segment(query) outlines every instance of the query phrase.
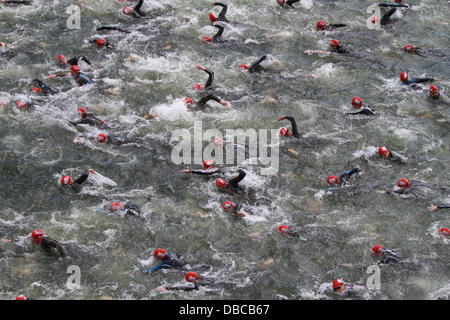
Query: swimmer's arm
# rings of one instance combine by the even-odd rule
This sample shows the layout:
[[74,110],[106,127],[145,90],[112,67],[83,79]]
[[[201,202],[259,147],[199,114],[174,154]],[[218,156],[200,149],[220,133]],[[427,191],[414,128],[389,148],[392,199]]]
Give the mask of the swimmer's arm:
[[285,119],[289,120],[291,123],[293,135],[296,137],[299,137],[300,136],[298,131],[296,122],[294,117],[290,116],[285,116]]

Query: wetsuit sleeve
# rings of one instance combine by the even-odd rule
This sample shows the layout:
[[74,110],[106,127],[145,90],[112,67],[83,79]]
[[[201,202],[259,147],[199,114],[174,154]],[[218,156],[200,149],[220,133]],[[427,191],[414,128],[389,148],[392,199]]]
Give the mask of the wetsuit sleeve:
[[225,19],[225,16],[227,12],[227,5],[219,2],[215,2],[215,5],[223,7],[222,8],[222,9],[220,13],[219,14],[219,18],[224,19]]
[[347,113],[347,115],[357,115],[361,114],[368,115],[376,115],[376,113],[372,110],[369,108],[363,108],[361,111],[353,113]]
[[411,83],[419,83],[430,82],[434,81],[434,78],[415,78],[411,80]]
[[219,103],[220,103],[221,99],[217,97],[212,94],[210,94],[200,99],[198,103],[199,106],[204,106],[209,100],[213,100]]
[[89,175],[85,173],[83,174],[78,178],[74,181],[75,183],[80,184],[84,183],[87,179]]
[[442,205],[438,205],[437,208],[440,209],[449,209],[450,208],[450,204],[444,204]]
[[260,65],[260,63],[266,59],[268,59],[267,58],[266,54],[259,59],[251,64],[249,68],[249,71],[250,73],[262,71],[263,69]]
[[378,6],[381,7],[402,7],[409,8],[409,6],[405,4],[396,4],[382,3],[378,3]]
[[223,33],[224,29],[224,27],[218,24],[216,24],[213,26],[219,29],[219,30],[213,38],[213,39],[217,40],[221,40],[220,39]]
[[329,25],[325,28],[326,30],[329,26],[329,29],[331,29],[344,27],[348,26],[345,24],[331,24]]
[[380,23],[381,25],[385,25],[391,21],[390,18],[395,12],[396,12],[397,8],[391,8],[387,13],[382,16]]
[[88,65],[92,65],[92,64],[88,59],[86,56],[82,56],[81,59],[81,60],[85,61]]
[[349,53],[349,51],[341,47],[338,47],[335,51],[336,53],[345,54]]
[[6,2],[4,3],[11,4],[16,4],[31,5],[31,2],[26,0],[6,0]]
[[176,286],[166,287],[167,290],[183,290],[185,291],[198,290],[198,286],[189,286],[185,285],[187,286]]
[[[205,85],[205,89],[211,87],[212,84],[214,80],[214,72],[206,68],[204,71],[209,75],[208,79]],[[223,31],[223,26],[222,29]]]
[[237,189],[238,187],[238,183],[244,179],[246,175],[246,172],[242,170],[239,170],[239,174],[235,177],[234,177],[229,181],[229,185],[234,188]]
[[211,170],[191,170],[190,173],[200,175],[211,175],[215,174],[220,173],[219,169],[215,169]]
[[61,257],[65,257],[66,255],[65,251],[61,244],[56,241],[56,240],[46,237],[43,240],[42,244],[45,249],[49,251],[49,247],[52,247],[58,250],[58,251],[61,256]]
[[293,5],[291,4],[293,4],[300,1],[301,0],[288,0],[287,2],[286,0],[286,5],[291,6]]
[[295,137],[299,137],[300,136],[298,131],[296,122],[294,118],[295,117],[288,116],[284,117],[291,122],[292,130],[293,134]]
[[144,0],[139,0],[139,1],[135,7],[134,10],[135,11],[140,15],[142,16],[146,16],[145,15],[142,11],[141,13],[141,8],[143,4]]

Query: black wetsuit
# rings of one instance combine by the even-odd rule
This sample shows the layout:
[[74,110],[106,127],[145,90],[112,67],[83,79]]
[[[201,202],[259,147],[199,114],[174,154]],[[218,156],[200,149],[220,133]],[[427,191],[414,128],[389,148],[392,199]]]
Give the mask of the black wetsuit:
[[85,113],[87,114],[83,114],[81,119],[75,122],[69,121],[72,125],[85,124],[96,126],[105,126],[105,122],[95,117],[93,113]]
[[246,173],[244,170],[240,169],[238,171],[238,175],[230,179],[229,183],[227,184],[226,188],[231,189],[238,190],[239,186],[239,182],[243,180],[245,178],[246,174]]
[[184,268],[186,264],[187,263],[182,262],[177,256],[176,254],[171,252],[167,252],[167,254],[160,264],[152,268],[147,269],[143,270],[144,272],[149,271],[155,271],[159,269],[186,269]]
[[329,24],[331,25],[327,25],[324,29],[324,30],[329,31],[333,31],[338,28],[346,27],[348,25],[344,24]]
[[223,33],[224,29],[224,27],[218,24],[216,24],[213,26],[219,29],[217,33],[216,33],[212,39],[212,42],[217,43],[225,43],[229,42],[227,40],[223,40],[221,37]]
[[390,154],[388,158],[389,159],[393,161],[399,162],[402,163],[406,163],[407,161],[407,157],[403,156],[397,152],[395,151],[388,150]]
[[[220,11],[218,18],[217,16],[216,21],[230,22],[225,16],[227,12],[227,5],[219,2],[215,2],[214,6],[221,6],[222,8],[221,13]],[[298,1],[300,0],[296,0]]]
[[392,7],[388,12],[381,17],[380,23],[381,25],[385,25],[392,22],[393,21],[389,18],[398,10],[396,9],[400,7],[409,8],[409,6],[405,4],[395,4],[379,3],[378,6],[383,7]]
[[341,45],[340,45],[336,47],[332,47],[332,52],[342,54],[347,54],[351,52],[347,50]]
[[210,89],[214,80],[214,72],[206,68],[204,69],[206,70],[202,70],[208,74],[208,78],[206,83],[204,87],[204,89]]
[[250,73],[260,72],[266,70],[259,64],[263,61],[267,59],[267,57],[268,56],[264,55],[256,61],[251,64],[248,70],[249,70]]
[[215,284],[215,280],[211,278],[207,278],[202,276],[199,276],[198,280],[193,283],[191,283],[187,285],[174,286],[168,287],[164,287],[168,290],[181,290],[185,291],[198,290],[200,286],[209,286]]
[[[115,45],[108,40],[105,39],[106,42],[105,47],[109,48],[110,49],[115,49],[116,47]],[[90,43],[93,43],[97,45],[97,40],[101,39],[100,38],[97,38],[89,40]]]
[[34,84],[38,86],[41,90],[41,92],[43,95],[56,94],[57,92],[56,90],[50,87],[42,81],[38,79],[35,79],[31,82]]
[[71,186],[72,190],[77,193],[81,191],[82,187],[82,185],[87,179],[89,175],[88,173],[84,173],[78,178],[77,178]]
[[368,106],[363,104],[360,111],[353,113],[346,113],[346,115],[362,115],[360,114],[367,115],[376,115],[376,112],[371,108],[373,107]]
[[201,98],[197,103],[197,105],[199,109],[203,109],[206,107],[206,103],[211,100],[213,100],[219,103],[223,100],[211,93],[209,93],[209,94]]
[[126,144],[137,143],[141,143],[143,140],[141,138],[135,137],[130,137],[132,138],[126,137],[122,137],[108,136],[108,138],[106,142],[105,143],[116,145],[118,146]]
[[362,171],[358,168],[354,168],[346,172],[339,177],[339,186],[347,186],[351,184],[355,179],[356,176],[353,175],[356,173],[358,173]]
[[115,25],[101,25],[96,27],[97,31],[106,30],[113,30],[122,32],[126,33],[130,33],[130,31],[123,29]]
[[219,174],[223,174],[223,172],[221,169],[217,168],[213,168],[209,169],[205,169],[195,170],[190,170],[189,173],[200,175],[210,175]]
[[49,252],[51,252],[51,248],[53,248],[57,249],[61,257],[66,257],[66,254],[64,249],[62,245],[55,240],[51,238],[47,237],[44,236],[42,241],[41,244],[44,249]]
[[419,47],[415,47],[413,52],[411,53],[418,55],[422,57],[427,57],[431,55],[439,57],[443,57],[446,55],[443,53],[434,51],[426,49],[424,49]]
[[142,213],[140,208],[139,207],[139,206],[132,204],[125,204],[123,210],[125,210],[125,214],[129,216],[138,216]]
[[422,187],[431,189],[443,192],[449,190],[449,186],[442,186],[429,184],[425,182],[412,180],[410,182],[410,186],[406,188],[401,188],[397,190],[387,191],[385,192],[388,194],[395,196],[404,195],[408,194],[411,190],[414,190]]
[[401,259],[396,253],[389,249],[384,249],[379,261],[377,264],[395,264],[401,261],[399,260]]
[[6,0],[5,4],[15,4],[28,5],[32,5],[31,1],[25,0]]
[[77,65],[79,65],[79,61],[81,60],[86,62],[87,64],[91,66],[92,64],[88,59],[86,56],[80,56],[72,58],[68,60],[67,59],[67,63],[72,66]]
[[300,1],[301,0],[288,0],[282,4],[280,5],[284,8],[295,8],[291,5],[293,4]]
[[285,119],[289,120],[291,122],[292,132],[293,133],[292,135],[297,138],[301,138],[301,137],[298,131],[296,122],[294,117],[290,116],[285,116]]
[[145,13],[141,11],[141,8],[143,4],[144,0],[139,0],[137,4],[133,9],[132,15],[134,18],[138,18],[145,17],[146,15]]
[[437,205],[437,209],[450,209],[450,203],[448,204]]

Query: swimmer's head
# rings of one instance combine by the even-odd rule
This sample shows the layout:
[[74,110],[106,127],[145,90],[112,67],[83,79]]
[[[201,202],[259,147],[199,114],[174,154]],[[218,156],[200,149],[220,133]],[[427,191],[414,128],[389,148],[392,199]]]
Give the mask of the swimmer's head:
[[215,183],[217,184],[215,185],[221,188],[225,188],[227,184],[226,183],[224,179],[220,178],[218,178]]
[[33,87],[31,90],[33,94],[34,93],[37,94],[41,92],[41,89],[37,87]]
[[198,280],[198,275],[194,272],[188,272],[185,276],[186,281],[190,282],[194,282]]
[[401,179],[399,179],[397,184],[398,186],[398,187],[402,188],[406,188],[410,187],[410,183],[407,179],[403,178]]
[[332,39],[330,43],[330,46],[333,48],[338,48],[340,45],[338,41],[339,40],[333,39]]
[[214,168],[215,164],[215,162],[213,160],[209,159],[204,161],[203,162],[203,166],[205,169],[209,169]]
[[125,207],[119,202],[115,202],[110,205],[110,211],[113,212],[119,211],[123,209]]
[[74,183],[73,179],[69,176],[62,176],[61,181],[60,179],[60,184],[64,186],[65,185],[72,185]]
[[219,137],[216,137],[215,139],[214,137],[213,144],[216,146],[223,146],[223,139]]
[[22,100],[18,100],[16,103],[16,107],[20,109],[25,109],[27,106],[26,102],[25,102]]
[[344,291],[345,287],[345,285],[343,281],[339,279],[334,279],[332,283],[333,289],[333,291],[340,292]]
[[432,85],[431,85],[429,89],[430,95],[434,98],[438,98],[439,96],[439,91],[437,87],[438,86]]
[[325,21],[321,20],[322,21],[318,21],[316,25],[316,28],[319,30],[325,30],[325,28],[327,25]]
[[215,22],[217,19],[213,13],[209,13],[209,18],[211,22]]
[[400,74],[400,78],[402,82],[404,82],[408,81],[409,76],[407,72],[403,72]]
[[414,47],[410,44],[406,45],[405,44],[404,51],[410,53],[414,53]]
[[281,7],[285,2],[285,0],[277,0],[277,2]]
[[97,47],[102,48],[100,47],[104,47],[107,43],[108,42],[104,39],[102,38],[98,38],[100,39],[97,39],[96,43]]
[[243,64],[242,63],[239,67],[239,70],[248,70],[249,68],[247,65]]
[[450,237],[450,230],[447,228],[444,228],[440,229],[439,233],[444,236],[446,237]]
[[128,15],[132,14],[134,10],[130,7],[124,7],[123,10],[123,14]]
[[384,250],[382,246],[380,245],[375,245],[371,250],[374,254],[378,254],[379,255],[383,254]]
[[189,105],[193,104],[193,99],[188,97],[186,97],[185,100],[185,104],[189,106]]
[[87,112],[85,108],[81,107],[77,108],[77,113],[79,117],[80,118],[84,118],[87,114]]
[[58,57],[58,62],[59,60],[60,64],[64,66],[67,65],[68,62],[66,57],[64,55],[60,54]]
[[277,228],[278,230],[278,231],[285,234],[289,234],[290,232],[290,228],[286,225],[281,225]]
[[44,235],[42,230],[38,229],[37,229],[33,231],[31,235],[32,242],[37,243],[41,243],[43,241],[43,237]]
[[108,140],[108,136],[106,134],[102,133],[101,133],[97,135],[96,140],[100,143],[106,143]]
[[227,201],[222,204],[223,209],[228,210],[235,206],[235,204],[234,203],[230,201]]
[[71,75],[74,77],[76,77],[81,70],[81,68],[77,65],[73,65],[72,67],[71,65],[70,72],[71,70]]
[[202,41],[205,43],[210,42],[213,40],[208,36],[204,36],[202,39]]
[[336,185],[339,184],[339,179],[338,177],[334,175],[330,175],[327,179],[327,183],[331,185],[336,184]]
[[288,137],[290,133],[289,130],[290,129],[285,128],[281,128],[279,134],[280,132],[280,135]]
[[355,97],[353,98],[351,103],[354,108],[359,108],[361,107],[363,103],[361,98],[359,97]]
[[18,295],[15,300],[28,300],[26,296],[22,295]]
[[378,150],[379,157],[380,156],[384,158],[390,157],[389,156],[390,152],[389,151],[385,146],[380,146]]
[[167,254],[166,250],[161,248],[159,248],[155,250],[153,254],[155,258],[162,260],[166,258]]

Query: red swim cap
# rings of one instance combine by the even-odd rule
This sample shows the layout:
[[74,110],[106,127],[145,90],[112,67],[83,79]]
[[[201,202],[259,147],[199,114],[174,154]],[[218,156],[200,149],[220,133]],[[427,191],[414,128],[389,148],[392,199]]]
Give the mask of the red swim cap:
[[321,20],[322,21],[318,21],[316,25],[317,29],[320,30],[324,30],[327,25],[325,21]]
[[243,64],[242,63],[239,67],[239,69],[244,69],[248,70],[249,68],[247,65]]
[[98,134],[97,138],[96,138],[98,142],[103,143],[107,142],[108,140],[108,136],[106,134],[102,133],[101,133],[99,134]]
[[412,45],[408,44],[409,45],[405,45],[404,50],[405,51],[411,53],[415,52],[414,51],[414,47]]
[[17,296],[15,300],[28,300],[27,297],[23,296],[25,295],[20,295],[18,296]]
[[383,247],[380,245],[376,245],[371,249],[373,253],[381,255],[383,252]]
[[222,204],[223,209],[228,210],[235,206],[235,204],[230,201],[227,201]]
[[167,253],[165,249],[159,248],[155,250],[153,254],[154,256],[155,257],[161,260],[165,259],[167,255]]
[[203,86],[197,83],[198,84],[194,84],[192,88],[198,90],[202,90],[203,88]]
[[122,210],[124,207],[121,203],[117,202],[115,202],[110,205],[110,211],[114,212],[117,211]]
[[331,185],[334,184],[339,184],[339,180],[337,176],[333,175],[330,175],[327,179],[327,183]]
[[134,10],[132,8],[128,7],[124,7],[123,10],[123,14],[127,15],[131,14]]
[[61,180],[60,181],[61,185],[72,185],[74,181],[73,180],[70,176],[62,176]]
[[215,22],[216,20],[216,18],[213,13],[209,13],[209,20],[210,18],[211,22]]
[[339,279],[335,279],[335,281],[334,279],[332,283],[333,287],[333,290],[336,290],[340,288],[344,283],[343,281]]
[[401,180],[400,178],[397,185],[402,188],[408,188],[410,186],[410,182],[406,179],[402,178]]
[[41,91],[41,89],[37,87],[34,87],[30,90],[34,93],[40,93]]
[[66,63],[67,65],[67,60],[65,56],[61,54],[58,56],[59,63],[60,62],[65,65]]
[[429,89],[430,95],[433,96],[437,96],[439,95],[439,91],[437,87],[438,86],[432,85],[431,85]]
[[188,105],[193,104],[193,99],[192,99],[188,97],[185,98],[185,103]]
[[395,0],[395,3],[400,3],[404,0]]
[[210,160],[207,160],[203,161],[203,167],[207,169],[214,168],[215,164],[215,162],[214,161],[209,159]]
[[82,70],[81,69],[78,65],[74,65],[72,66],[71,66],[70,70],[73,72],[77,74],[78,73]]
[[106,45],[107,41],[105,39],[101,38],[99,39],[97,39],[96,44],[98,47],[104,47]]
[[204,36],[202,39],[203,42],[211,42],[212,41],[210,37],[208,36]]
[[290,230],[290,228],[286,225],[281,225],[277,228],[278,230],[278,231],[285,234],[289,234]]
[[330,43],[330,46],[333,47],[339,47],[340,44],[339,43],[336,39],[332,39]]
[[409,77],[407,72],[402,72],[400,75],[400,77],[401,81],[405,82],[408,81],[408,77]]
[[194,282],[194,281],[198,280],[198,275],[194,272],[188,272],[185,276],[186,281],[190,282]]
[[220,178],[219,177],[216,181],[216,186],[221,187],[219,188],[224,188],[226,187],[226,183],[224,179]]
[[31,235],[32,241],[36,243],[41,243],[44,235],[42,231],[38,229],[37,229],[33,231]]
[[280,135],[282,135],[288,137],[289,135],[289,130],[286,128],[281,128],[280,131]]
[[24,101],[20,100],[16,102],[16,106],[21,109],[23,109],[27,107],[27,105]]
[[77,109],[77,113],[80,118],[84,118],[82,117],[86,116],[87,113],[85,109],[86,108],[80,107],[78,108]]
[[356,108],[360,108],[361,107],[363,103],[361,98],[359,97],[354,97],[351,102],[352,106]]
[[444,228],[440,229],[439,233],[444,236],[449,237],[450,235],[450,230],[447,228]]
[[4,43],[0,42],[0,47],[4,45],[2,44]]
[[388,149],[384,146],[380,146],[378,150],[378,154],[381,156],[385,155],[389,153]]

